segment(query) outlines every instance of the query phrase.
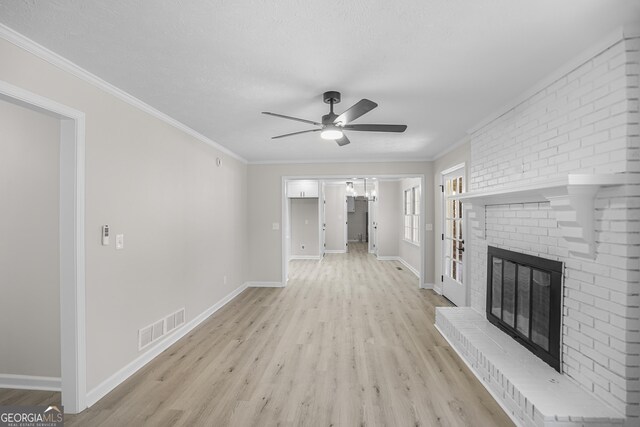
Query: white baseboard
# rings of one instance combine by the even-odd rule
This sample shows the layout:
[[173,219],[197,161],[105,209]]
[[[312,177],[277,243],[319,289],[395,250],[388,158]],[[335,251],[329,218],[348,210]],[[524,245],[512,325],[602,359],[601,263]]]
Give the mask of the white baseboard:
[[417,277],[419,278],[420,276],[419,271],[417,270],[413,267],[406,261],[400,257],[398,256],[379,256],[376,258],[380,261],[398,261],[401,263],[411,272]]
[[344,250],[325,250],[325,253],[328,254],[342,254],[346,253],[346,250],[342,249]]
[[289,260],[320,260],[322,256],[318,255],[291,255],[289,258]]
[[0,374],[0,388],[15,389],[37,390],[50,391],[61,391],[61,377],[55,377],[34,376],[24,375]]
[[442,283],[435,283],[433,286],[433,290],[437,293],[441,295],[442,295]]
[[93,389],[88,392],[86,398],[87,406],[90,407],[124,381],[184,336],[229,302],[247,288],[246,282],[226,296],[221,300],[181,327],[170,333],[165,339],[161,340],[155,345],[111,376]]
[[410,271],[417,277],[420,278],[420,274],[419,271],[412,266],[406,261],[400,257],[398,257],[398,261],[400,262]]
[[421,287],[421,289],[429,289],[433,290],[435,286],[435,284],[433,283],[423,283]]
[[249,282],[246,282],[245,285],[247,287],[284,287],[284,284],[281,282],[266,282],[253,281]]

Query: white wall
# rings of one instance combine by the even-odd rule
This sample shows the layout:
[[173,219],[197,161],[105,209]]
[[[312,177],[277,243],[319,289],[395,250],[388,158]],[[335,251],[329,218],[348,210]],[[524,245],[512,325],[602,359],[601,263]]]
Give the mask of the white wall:
[[325,235],[326,251],[345,251],[345,220],[344,215],[345,205],[346,189],[345,184],[325,184],[325,222],[326,226]]
[[[471,149],[469,141],[465,141],[459,146],[434,161],[434,178],[433,176],[434,192],[433,206],[434,212],[434,231],[433,236],[434,258],[435,287],[437,290],[441,289],[442,261],[442,235],[443,231],[442,204],[443,200],[441,191],[439,185],[441,185],[442,172],[461,163],[465,163],[465,174],[464,178],[468,185]],[[466,232],[470,231],[468,226]]]
[[[565,265],[563,321],[563,370],[569,377],[628,417],[627,425],[637,425],[640,414],[640,384],[639,279],[640,230],[638,226],[640,190],[637,185],[601,189],[595,199],[595,259],[589,259],[571,254],[547,202],[486,207],[486,241],[475,237],[467,248],[472,258],[471,303],[475,309],[484,312],[486,285],[486,251],[489,244],[563,261]],[[526,183],[573,173],[622,173],[639,171],[640,117],[638,110],[640,62],[640,37],[620,40],[554,80],[507,112],[471,134],[471,190],[494,189],[501,184]]]
[[[280,223],[282,219],[282,176],[308,176],[312,177],[333,176],[371,176],[407,174],[416,176],[425,174],[427,192],[422,196],[428,200],[433,199],[432,162],[388,162],[386,163],[343,163],[299,164],[249,164],[248,169],[249,209],[249,232],[251,236],[251,244],[249,250],[249,280],[261,282],[282,282],[282,231],[272,229],[272,223]],[[425,251],[426,272],[425,281],[433,284],[433,246],[430,242]],[[428,207],[426,214],[427,223],[433,223],[433,209]]]
[[58,119],[0,100],[0,305],[0,374],[53,377],[60,377],[60,297],[59,260],[59,166],[60,124]]
[[319,256],[319,231],[318,198],[290,198],[290,205],[291,248],[290,256]]
[[[23,50],[4,40],[0,40],[0,79],[83,112],[86,116],[86,280],[87,387],[90,391],[140,355],[137,346],[137,330],[182,307],[186,308],[187,322],[218,302],[246,281],[248,244],[247,221],[247,168],[245,164],[204,143],[168,124]],[[105,247],[100,245],[100,226],[109,223],[113,234],[125,233],[125,249],[117,252],[113,245]],[[216,167],[216,157],[221,157],[222,166]]]
[[402,218],[402,206],[401,181],[397,180],[379,180],[379,197],[377,202],[378,234],[378,257],[399,257],[399,248],[402,234],[400,234]]

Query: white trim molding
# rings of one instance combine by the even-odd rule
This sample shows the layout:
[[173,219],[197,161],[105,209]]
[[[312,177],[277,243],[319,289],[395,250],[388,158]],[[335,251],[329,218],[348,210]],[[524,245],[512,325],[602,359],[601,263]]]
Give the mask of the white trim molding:
[[283,283],[281,282],[276,282],[256,281],[245,282],[245,286],[248,287],[258,288],[259,287],[276,288],[285,287]]
[[60,256],[60,306],[61,380],[62,402],[67,413],[78,413],[86,408],[86,348],[85,325],[85,160],[85,114],[79,111],[6,82],[0,80],[0,98],[14,104],[58,118],[60,122],[59,142],[60,146],[59,202]]
[[290,255],[289,260],[321,260],[322,257],[319,255]]
[[421,289],[435,290],[435,284],[433,283],[423,283],[421,287]]
[[81,79],[127,103],[166,123],[188,134],[196,139],[233,158],[247,164],[247,160],[227,148],[205,136],[177,120],[162,112],[86,70],[72,62],[10,28],[0,23],[0,38],[1,38],[17,46],[55,66]]
[[91,406],[160,354],[187,334],[232,300],[246,289],[247,285],[244,284],[233,291],[218,302],[181,327],[168,334],[166,339],[161,340],[147,351],[128,364],[87,393],[87,405]]
[[346,252],[347,251],[343,249],[341,250],[325,250],[325,253],[328,254],[345,254]]
[[442,283],[434,283],[433,286],[433,290],[440,295],[442,295]]
[[419,271],[412,266],[405,260],[399,256],[378,256],[377,259],[379,261],[398,261],[412,273],[417,277],[420,278],[420,276]]
[[51,391],[61,391],[62,385],[61,377],[30,376],[24,375],[0,374],[0,388]]

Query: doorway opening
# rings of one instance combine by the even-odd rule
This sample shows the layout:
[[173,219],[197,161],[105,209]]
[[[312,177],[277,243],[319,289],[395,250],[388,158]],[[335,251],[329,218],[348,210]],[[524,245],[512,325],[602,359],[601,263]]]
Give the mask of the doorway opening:
[[[85,114],[0,80],[0,100],[41,113],[59,120],[59,234],[60,350],[60,388],[64,408],[66,413],[77,413],[86,408],[86,361],[85,338],[85,250],[84,211],[85,207],[84,192],[85,177],[84,172]],[[23,384],[24,388],[30,388],[28,381]],[[14,387],[22,384],[13,384]]]
[[350,243],[352,250],[356,245],[363,248],[367,246],[369,240],[368,235],[369,226],[368,222],[369,212],[369,200],[364,196],[347,196],[347,230],[348,242],[347,249],[349,249],[349,245]]
[[[415,276],[419,287],[424,287],[425,252],[424,237],[425,226],[424,211],[424,200],[421,196],[424,180],[424,175],[398,175],[394,176],[368,175],[363,177],[325,176],[283,177],[282,224],[282,285],[286,286],[289,276],[289,263],[301,260],[323,260],[327,255],[334,256],[354,251],[373,257],[379,261],[399,261],[398,268],[409,272]],[[406,211],[405,196],[408,192],[411,196],[410,212]],[[406,233],[407,217],[410,221],[410,234]]]

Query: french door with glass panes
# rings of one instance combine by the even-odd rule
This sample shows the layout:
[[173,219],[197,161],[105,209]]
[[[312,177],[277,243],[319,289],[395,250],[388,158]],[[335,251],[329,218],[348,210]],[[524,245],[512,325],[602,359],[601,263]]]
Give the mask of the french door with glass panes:
[[466,260],[464,254],[464,224],[462,202],[453,198],[464,191],[465,186],[464,177],[464,165],[445,171],[442,176],[443,199],[442,203],[443,209],[442,257],[443,261],[442,270],[442,294],[457,306],[467,306],[466,287],[464,283],[464,264]]

